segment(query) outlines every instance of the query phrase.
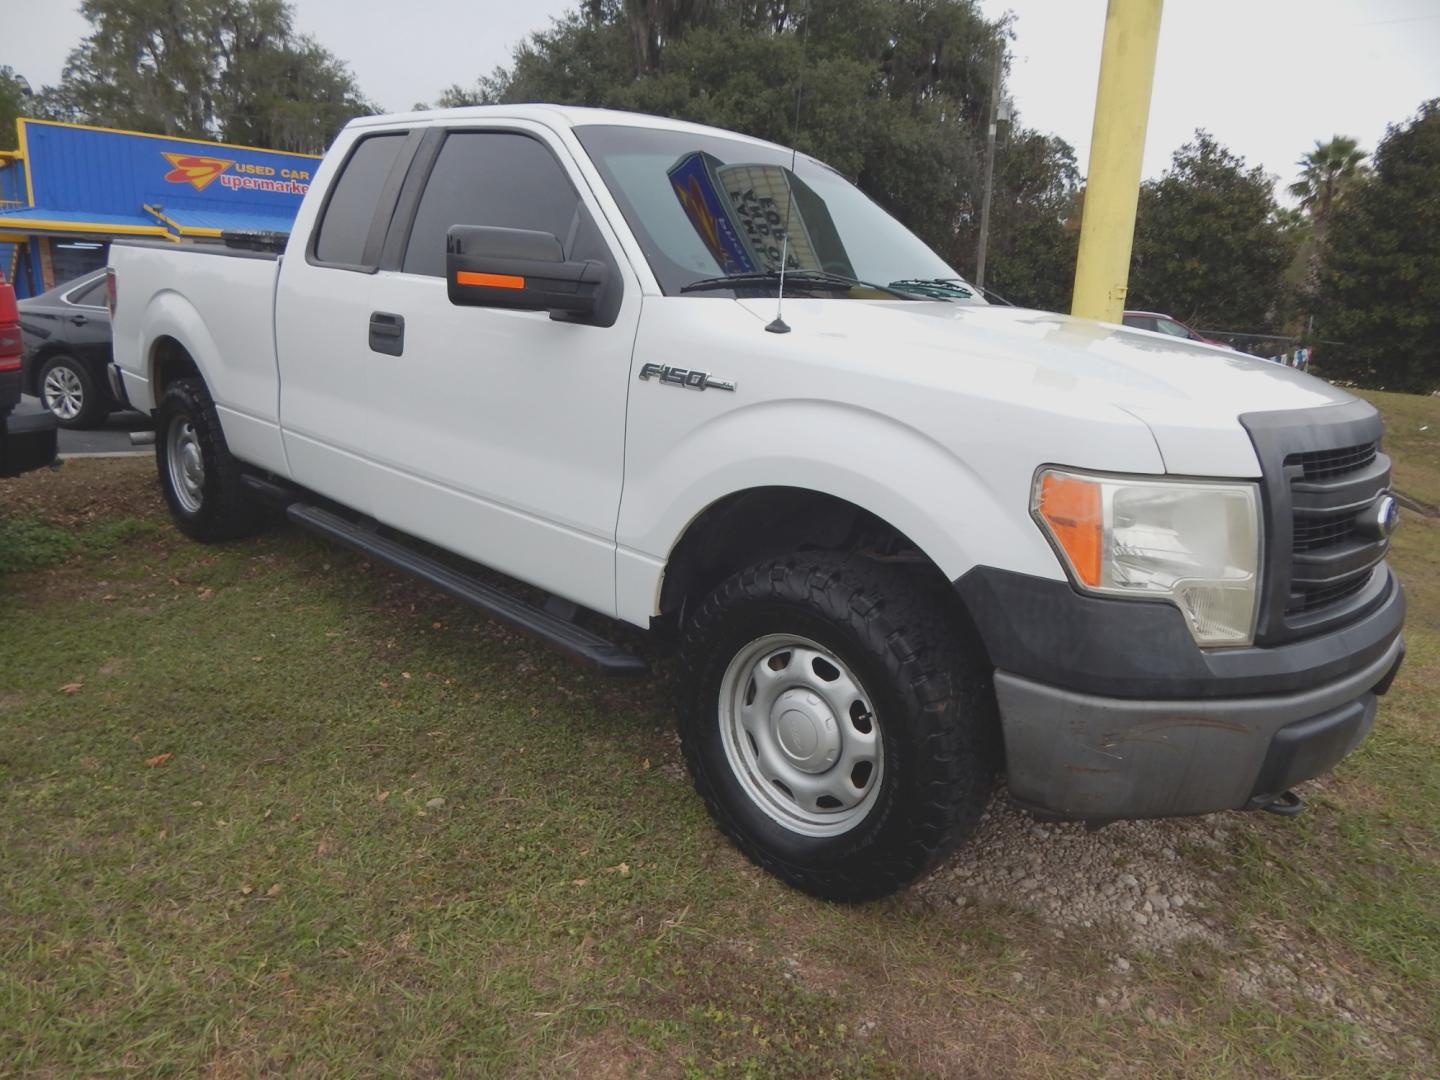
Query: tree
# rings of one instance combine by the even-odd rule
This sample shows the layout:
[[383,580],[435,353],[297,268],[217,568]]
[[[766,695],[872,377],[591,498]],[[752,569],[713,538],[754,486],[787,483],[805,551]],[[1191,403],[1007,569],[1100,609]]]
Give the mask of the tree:
[[1305,316],[1314,310],[1328,222],[1348,190],[1366,175],[1365,159],[1368,155],[1359,149],[1357,139],[1336,135],[1327,142],[1316,141],[1314,149],[1306,153],[1297,163],[1301,170],[1299,177],[1287,190],[1300,201],[1299,209],[1309,227],[1302,233],[1297,233],[1299,252],[1289,277],[1287,288]]
[[1316,312],[1318,337],[1344,344],[1316,348],[1324,374],[1379,388],[1425,392],[1440,388],[1440,100],[1424,102],[1415,118],[1402,126],[1392,125],[1375,152],[1373,174],[1355,183],[1332,217],[1320,277],[1320,302]]
[[[1060,311],[1069,310],[1078,245],[1078,224],[1075,213],[1080,179],[1073,148],[1061,138],[1022,128],[1010,133],[998,150],[991,218],[991,238],[987,255],[987,285],[998,296],[1018,305]],[[963,231],[960,242],[973,253],[960,265],[968,271],[972,266],[977,221]]]
[[1300,208],[1308,213],[1314,223],[1317,237],[1323,240],[1324,227],[1345,193],[1365,173],[1364,162],[1368,155],[1358,148],[1357,139],[1337,135],[1327,142],[1316,141],[1314,150],[1306,153],[1296,164],[1302,169],[1299,177],[1287,190],[1300,200]]
[[0,150],[12,150],[17,148],[17,138],[16,119],[33,112],[31,88],[28,83],[9,66],[0,66]]
[[1262,330],[1278,319],[1284,271],[1293,254],[1293,241],[1279,221],[1272,181],[1258,166],[1247,170],[1243,159],[1231,153],[1204,130],[1197,130],[1195,138],[1174,153],[1171,167],[1160,179],[1146,182],[1140,192],[1127,307],[1165,311],[1194,326],[1242,331]]
[[80,9],[93,30],[68,57],[60,85],[46,89],[42,97],[50,113],[67,119],[178,136],[221,139],[297,151],[322,152],[346,120],[375,110],[359,92],[349,68],[313,40],[294,31],[292,11],[287,0],[83,0]]

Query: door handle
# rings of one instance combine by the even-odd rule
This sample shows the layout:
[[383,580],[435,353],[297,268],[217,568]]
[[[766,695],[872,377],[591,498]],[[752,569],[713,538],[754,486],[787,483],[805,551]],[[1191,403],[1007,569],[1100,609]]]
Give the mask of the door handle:
[[71,317],[70,320],[73,324],[78,326],[86,324],[89,320],[86,316],[77,314]]
[[404,337],[404,319],[401,315],[378,311],[371,314],[369,325],[369,346],[371,350],[389,355],[398,356],[403,355]]

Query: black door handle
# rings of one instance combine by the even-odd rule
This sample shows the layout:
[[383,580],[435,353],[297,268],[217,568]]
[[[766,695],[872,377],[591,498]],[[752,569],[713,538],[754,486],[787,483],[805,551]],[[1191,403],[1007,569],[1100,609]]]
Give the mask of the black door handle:
[[371,314],[369,326],[369,345],[371,350],[389,355],[398,356],[403,355],[404,337],[404,317],[396,314],[376,311]]
[[77,326],[86,324],[89,320],[86,316],[77,314],[71,317],[70,321]]

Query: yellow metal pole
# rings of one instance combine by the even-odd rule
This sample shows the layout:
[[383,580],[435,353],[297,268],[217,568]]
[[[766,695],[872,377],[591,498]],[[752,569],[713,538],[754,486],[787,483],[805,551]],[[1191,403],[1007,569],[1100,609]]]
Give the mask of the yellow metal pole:
[[1162,7],[1162,0],[1109,0],[1107,14],[1072,305],[1073,315],[1118,323],[1124,309]]

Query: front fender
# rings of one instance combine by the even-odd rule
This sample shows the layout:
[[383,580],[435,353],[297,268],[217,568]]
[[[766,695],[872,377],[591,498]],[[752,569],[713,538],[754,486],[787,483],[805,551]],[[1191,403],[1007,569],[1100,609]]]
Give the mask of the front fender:
[[695,518],[722,498],[745,490],[779,485],[816,491],[857,505],[906,535],[953,581],[976,564],[999,565],[1043,577],[1063,578],[1063,570],[1028,515],[1029,465],[1017,486],[1004,489],[1004,469],[986,479],[945,446],[892,417],[859,406],[819,400],[774,400],[731,409],[695,427],[663,455],[629,460],[617,535],[619,551],[618,605],[621,617],[641,624],[658,611],[659,590],[668,557]]

